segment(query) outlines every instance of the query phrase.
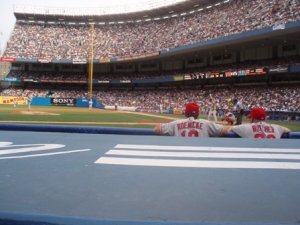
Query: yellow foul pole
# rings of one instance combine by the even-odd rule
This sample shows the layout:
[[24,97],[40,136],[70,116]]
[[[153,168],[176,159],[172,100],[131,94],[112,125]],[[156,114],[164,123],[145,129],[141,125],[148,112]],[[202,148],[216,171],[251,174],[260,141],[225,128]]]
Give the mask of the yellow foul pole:
[[91,35],[90,52],[90,56],[89,73],[89,97],[92,98],[93,86],[93,68],[94,52],[94,25],[93,23],[89,25],[91,25]]

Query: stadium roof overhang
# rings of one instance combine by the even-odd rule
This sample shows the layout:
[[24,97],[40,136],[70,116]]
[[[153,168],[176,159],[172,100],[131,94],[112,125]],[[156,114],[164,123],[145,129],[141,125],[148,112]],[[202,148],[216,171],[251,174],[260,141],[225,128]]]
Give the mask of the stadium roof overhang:
[[118,23],[139,22],[144,21],[165,19],[174,17],[182,15],[186,15],[194,13],[210,7],[215,4],[223,3],[224,2],[228,2],[228,0],[186,0],[186,1],[164,7],[147,10],[131,13],[114,14],[106,15],[84,15],[56,14],[38,13],[33,10],[32,13],[27,11],[17,10],[14,11],[14,15],[18,21],[38,21],[68,23],[89,23],[93,22],[98,23],[106,23],[113,22]]

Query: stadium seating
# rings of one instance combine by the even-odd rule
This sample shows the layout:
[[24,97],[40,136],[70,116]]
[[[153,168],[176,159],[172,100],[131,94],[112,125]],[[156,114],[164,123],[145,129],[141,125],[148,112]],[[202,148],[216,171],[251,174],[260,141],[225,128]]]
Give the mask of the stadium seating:
[[[99,25],[95,26],[95,45],[94,43],[95,58],[99,59],[102,57],[106,58],[138,55],[160,51],[160,50],[226,36],[252,30],[275,26],[300,19],[300,3],[296,0],[281,1],[275,0],[258,0],[246,1],[235,0],[192,14],[163,20],[138,23],[106,25]],[[39,58],[46,59],[86,59],[90,56],[88,51],[90,43],[90,30],[89,26],[52,24],[28,24],[16,23],[15,27],[3,57]]]

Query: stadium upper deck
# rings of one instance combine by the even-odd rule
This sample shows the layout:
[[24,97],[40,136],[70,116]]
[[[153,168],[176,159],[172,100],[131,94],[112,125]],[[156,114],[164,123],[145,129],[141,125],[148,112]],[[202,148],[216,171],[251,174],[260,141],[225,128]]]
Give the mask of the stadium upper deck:
[[[173,14],[167,17],[158,19],[148,17],[141,20],[136,20],[135,23],[123,23],[124,21],[103,23],[98,19],[94,31],[95,37],[94,50],[95,54],[94,58],[106,60],[115,57],[125,57],[137,55],[158,54],[162,50],[209,40],[253,30],[276,26],[280,26],[300,19],[300,2],[297,0],[287,0],[283,1],[271,0],[255,0],[247,1],[234,0],[220,2],[194,10],[189,13]],[[35,58],[52,60],[69,59],[89,59],[89,49],[91,37],[90,28],[86,23],[76,25],[66,21],[67,16],[56,15],[56,22],[50,20],[54,15],[44,15],[44,21],[40,16],[33,17],[24,12],[23,16],[28,16],[26,20],[16,13],[16,16],[18,20],[4,55],[4,57],[24,58]],[[90,22],[94,22],[95,16],[89,16]],[[118,18],[117,14],[114,18]]]

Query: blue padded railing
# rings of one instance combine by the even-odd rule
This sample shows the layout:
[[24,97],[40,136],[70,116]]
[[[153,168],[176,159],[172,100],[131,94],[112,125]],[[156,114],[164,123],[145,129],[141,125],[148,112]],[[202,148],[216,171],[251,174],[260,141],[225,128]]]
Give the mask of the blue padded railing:
[[0,124],[0,130],[15,131],[26,131],[49,132],[53,132],[76,133],[99,134],[110,134],[131,135],[155,135],[152,129],[138,128],[120,128],[110,127],[88,126],[75,126],[53,125],[47,125],[18,124],[2,123],[4,124]]
[[[110,127],[88,126],[75,126],[53,125],[20,124],[4,123],[0,123],[0,130],[13,131],[26,131],[49,132],[53,132],[76,133],[99,134],[107,134],[130,135],[156,135],[151,128],[130,128]],[[300,132],[290,132],[290,133],[283,135],[282,139],[283,138],[296,139],[300,139]],[[228,138],[240,138],[237,134],[233,132],[228,132],[230,133],[224,137]]]

